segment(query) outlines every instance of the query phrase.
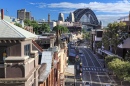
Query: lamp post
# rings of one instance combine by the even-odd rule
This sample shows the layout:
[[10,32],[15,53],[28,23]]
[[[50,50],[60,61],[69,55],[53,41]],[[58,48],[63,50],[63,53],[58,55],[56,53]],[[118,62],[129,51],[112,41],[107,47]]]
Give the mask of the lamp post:
[[74,86],[76,86],[76,80],[77,70],[79,70],[79,65],[78,64],[80,61],[80,59],[78,55],[75,57],[74,68]]

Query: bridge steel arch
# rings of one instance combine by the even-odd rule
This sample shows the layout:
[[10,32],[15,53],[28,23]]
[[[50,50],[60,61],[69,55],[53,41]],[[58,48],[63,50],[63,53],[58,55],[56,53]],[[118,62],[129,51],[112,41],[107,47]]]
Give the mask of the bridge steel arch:
[[91,23],[97,26],[99,25],[99,22],[95,14],[91,9],[87,8],[82,8],[84,9],[78,9],[74,11],[74,15],[75,19],[76,22],[80,22],[79,21],[84,14],[86,15],[89,14],[93,17],[94,21],[92,22]]

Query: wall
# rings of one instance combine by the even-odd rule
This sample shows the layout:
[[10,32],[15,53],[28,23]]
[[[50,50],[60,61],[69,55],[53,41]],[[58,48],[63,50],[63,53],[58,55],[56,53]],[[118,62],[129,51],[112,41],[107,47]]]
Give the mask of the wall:
[[0,83],[0,86],[24,86],[26,85],[22,83],[16,84],[12,83],[14,84],[8,84]]
[[10,47],[8,47],[7,51],[10,51],[6,53],[8,54],[6,55],[11,56],[21,56],[21,44],[16,44],[18,45],[14,45]]
[[33,71],[34,65],[34,58],[29,58],[29,61],[25,63],[25,76],[26,78],[27,74],[28,76],[31,71],[32,69]]
[[30,44],[30,49],[32,53],[32,40],[25,40],[27,41],[22,41],[21,44],[21,56],[24,57],[24,45]]
[[23,65],[19,65],[16,63],[11,64],[13,65],[7,65],[6,68],[5,74],[6,73],[5,79],[6,78],[20,78],[24,77],[24,70],[25,70]]

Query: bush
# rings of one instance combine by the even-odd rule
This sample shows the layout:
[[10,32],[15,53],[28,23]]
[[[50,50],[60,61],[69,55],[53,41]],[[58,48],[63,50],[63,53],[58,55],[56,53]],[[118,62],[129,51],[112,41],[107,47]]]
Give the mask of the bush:
[[106,64],[107,64],[117,58],[119,57],[116,56],[106,56],[105,59]]

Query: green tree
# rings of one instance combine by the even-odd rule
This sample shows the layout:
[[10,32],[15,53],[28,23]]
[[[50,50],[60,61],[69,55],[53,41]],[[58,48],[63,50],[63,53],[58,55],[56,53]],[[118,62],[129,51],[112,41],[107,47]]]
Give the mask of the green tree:
[[68,32],[68,28],[63,26],[58,25],[54,27],[53,30],[54,31],[55,31],[57,35],[56,43],[57,47],[59,45],[61,41],[60,37],[62,33],[64,33]]
[[16,23],[13,25],[15,25],[22,28],[22,25],[20,23]]
[[114,71],[114,72],[118,77],[119,78],[123,80],[127,80],[130,75],[130,68],[129,70],[130,66],[130,63],[127,61],[123,61],[120,59],[117,58],[115,59],[111,62],[108,63],[108,67]]
[[106,64],[108,64],[108,63],[113,61],[115,59],[119,57],[116,56],[106,56],[105,59]]
[[31,21],[27,19],[24,20],[24,25],[29,26],[31,26]]
[[123,42],[123,40],[127,38],[127,36],[126,32],[127,34],[126,23],[122,22],[115,22],[113,23],[109,23],[106,29],[106,31],[103,35],[103,41],[102,39],[103,45],[109,46],[107,45],[113,45],[113,49],[114,49],[116,55],[117,47],[117,46]]
[[31,26],[33,27],[33,31],[37,34],[38,34],[39,25],[38,24],[36,21],[31,21]]
[[64,33],[68,32],[68,28],[63,26],[58,25],[54,27],[53,30],[53,31],[57,32],[58,31],[60,35],[63,33]]
[[83,27],[82,32],[82,33],[86,33],[85,29]]
[[130,50],[127,50],[127,52],[125,56],[125,60],[130,62]]
[[44,23],[40,26],[40,31],[47,32],[47,33],[51,31],[50,28],[50,26],[48,24]]

